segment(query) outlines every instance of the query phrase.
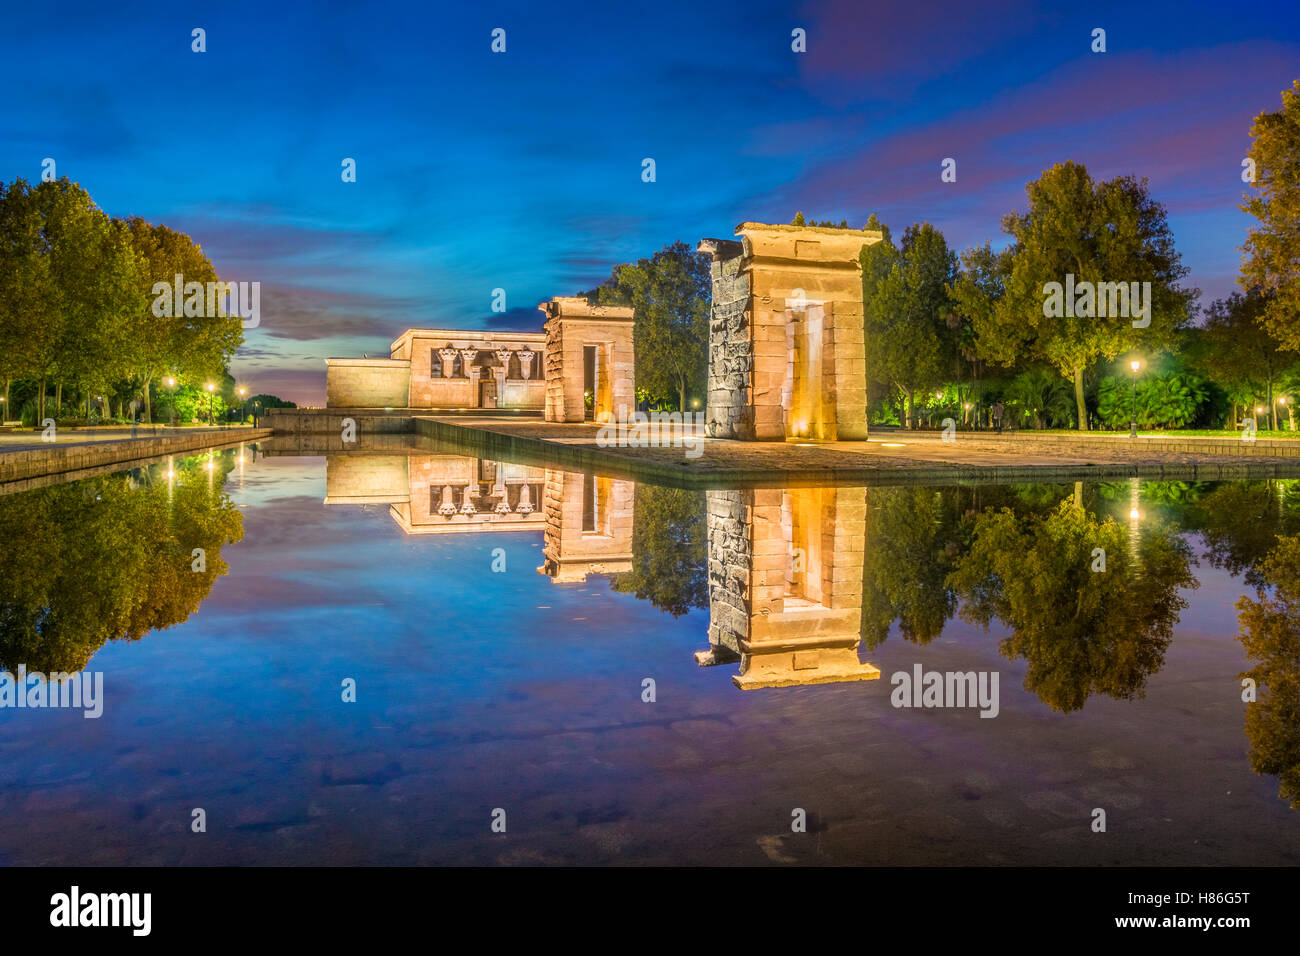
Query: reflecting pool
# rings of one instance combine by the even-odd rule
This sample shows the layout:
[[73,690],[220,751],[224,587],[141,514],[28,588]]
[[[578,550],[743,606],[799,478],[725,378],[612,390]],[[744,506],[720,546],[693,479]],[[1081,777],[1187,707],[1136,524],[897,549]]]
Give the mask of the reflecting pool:
[[[400,447],[316,456],[277,451],[274,442],[155,462],[142,468],[0,496],[0,833],[0,862],[11,864],[558,864],[562,863],[1171,864],[1285,865],[1300,862],[1300,530],[1300,482],[1290,480],[682,490],[616,478]],[[102,674],[101,714],[71,705],[64,684]]]

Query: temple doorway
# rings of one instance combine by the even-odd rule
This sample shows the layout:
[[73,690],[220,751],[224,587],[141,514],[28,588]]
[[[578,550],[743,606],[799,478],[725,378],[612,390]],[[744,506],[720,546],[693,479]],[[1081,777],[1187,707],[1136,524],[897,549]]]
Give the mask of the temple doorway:
[[484,367],[481,371],[481,377],[479,383],[479,407],[486,409],[496,409],[498,405],[497,383],[494,376],[490,375],[490,369]]

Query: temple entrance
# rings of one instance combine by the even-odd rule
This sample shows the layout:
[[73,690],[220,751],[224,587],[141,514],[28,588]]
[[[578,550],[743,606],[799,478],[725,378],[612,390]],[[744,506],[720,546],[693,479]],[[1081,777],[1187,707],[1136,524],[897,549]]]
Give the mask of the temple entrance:
[[498,405],[498,396],[497,383],[489,368],[485,367],[480,371],[479,392],[479,407],[486,409],[496,409]]
[[825,339],[827,304],[809,302],[786,312],[786,331],[787,367],[783,386],[782,403],[785,410],[785,438],[820,441],[834,440],[836,431],[836,409],[833,396],[835,379],[834,348]]
[[[596,394],[598,351],[596,345],[584,345],[583,351],[584,420],[593,420],[595,411],[595,403],[594,399]],[[592,400],[588,404],[588,395]]]

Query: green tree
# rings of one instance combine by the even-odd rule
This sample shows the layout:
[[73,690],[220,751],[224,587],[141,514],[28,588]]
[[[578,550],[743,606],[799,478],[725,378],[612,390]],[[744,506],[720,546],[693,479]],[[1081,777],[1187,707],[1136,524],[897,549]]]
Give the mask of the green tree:
[[[178,461],[173,478],[167,478],[161,465],[0,497],[0,537],[8,546],[5,574],[0,575],[0,668],[12,670],[21,662],[30,670],[75,672],[85,668],[95,652],[109,640],[136,640],[148,632],[178,624],[194,612],[227,567],[220,555],[221,547],[242,537],[241,515],[221,489],[234,455],[203,456]],[[204,548],[206,568],[193,571],[193,548]]]
[[1242,575],[1248,584],[1257,588],[1265,586],[1260,571],[1260,564],[1277,543],[1279,536],[1300,533],[1300,481],[1285,479],[1271,479],[1263,481],[1236,481],[1217,483],[1198,501],[1186,509],[1184,523],[1187,529],[1198,531],[1205,545],[1205,556],[1212,567],[1223,569],[1234,575]]
[[1248,155],[1254,169],[1253,193],[1247,192],[1241,209],[1258,219],[1258,225],[1250,230],[1244,245],[1240,282],[1247,289],[1264,289],[1270,294],[1261,317],[1262,324],[1286,350],[1300,350],[1300,80],[1295,80],[1291,89],[1282,92],[1282,109],[1277,112],[1263,112],[1256,117],[1250,132],[1253,140]]
[[1104,377],[1099,384],[1097,413],[1106,428],[1128,427],[1133,420],[1145,428],[1184,428],[1195,420],[1208,394],[1207,384],[1204,378],[1196,372],[1173,363],[1172,367],[1142,376],[1136,384],[1136,418],[1134,418],[1134,383],[1130,373],[1123,372]]
[[687,394],[703,395],[706,389],[711,293],[710,259],[679,240],[637,263],[616,265],[610,278],[596,290],[600,304],[632,305],[634,312],[635,386],[659,397],[676,395],[680,410],[687,411]]
[[957,529],[953,514],[951,493],[938,493],[928,487],[884,487],[867,489],[867,539],[864,556],[863,639],[869,650],[886,640],[893,622],[898,620],[903,639],[924,645],[939,635],[956,608],[956,594],[944,583],[957,553]]
[[912,428],[915,420],[915,393],[938,383],[955,346],[946,321],[954,306],[949,290],[957,275],[957,261],[943,237],[930,223],[908,226],[899,249],[894,251],[889,238],[865,247],[862,253],[864,280],[864,328],[873,377],[893,384],[905,396],[907,428]]
[[1274,295],[1262,293],[1258,288],[1251,288],[1246,294],[1236,293],[1213,303],[1205,310],[1206,318],[1200,336],[1203,345],[1199,361],[1207,373],[1218,378],[1231,389],[1230,394],[1242,394],[1242,387],[1250,392],[1252,406],[1256,397],[1263,397],[1271,415],[1271,429],[1278,430],[1277,409],[1274,397],[1275,386],[1284,379],[1296,373],[1300,360],[1293,354],[1283,351],[1265,325]]
[[[1139,346],[1148,351],[1171,345],[1189,319],[1189,308],[1198,293],[1177,285],[1187,271],[1175,250],[1164,207],[1151,198],[1146,181],[1123,176],[1095,184],[1082,164],[1068,162],[1054,166],[1026,186],[1030,209],[1024,214],[1013,212],[1003,217],[1002,230],[1013,239],[1000,266],[1002,296],[979,302],[980,281],[964,284],[959,298],[974,324],[983,357],[1007,367],[1026,355],[1042,359],[1074,384],[1078,428],[1088,429],[1083,372],[1098,359],[1113,359],[1119,352]],[[1049,316],[1047,283],[1064,283],[1069,274],[1077,284],[1151,282],[1149,327],[1134,329],[1131,316]]]
[[1059,376],[1039,366],[1022,371],[1004,386],[1002,398],[1009,407],[1009,419],[1016,422],[1018,427],[1030,423],[1035,428],[1071,426],[1074,410],[1074,402],[1068,386]]
[[25,180],[17,179],[11,184],[0,183],[0,372],[5,384],[5,410],[13,405],[10,387],[13,379],[39,379],[53,367],[59,342],[58,316],[41,213],[32,189]]
[[86,389],[105,388],[128,371],[129,319],[141,309],[145,296],[139,266],[124,225],[105,216],[82,187],[66,178],[39,184],[31,193],[41,213],[50,288],[48,300],[52,302],[51,327],[55,335],[53,350],[47,354],[40,370],[40,418],[45,416],[46,379],[71,380]]
[[186,316],[182,308],[174,307],[171,315],[155,315],[153,290],[155,283],[164,283],[170,290],[176,275],[181,275],[183,283],[220,281],[214,268],[200,247],[188,236],[161,225],[153,225],[137,217],[126,220],[132,243],[143,264],[143,286],[149,293],[142,309],[133,316],[131,325],[129,367],[142,384],[145,421],[152,421],[151,387],[157,377],[167,373],[195,381],[222,375],[229,361],[242,342],[243,334],[239,317],[206,314],[195,316]]

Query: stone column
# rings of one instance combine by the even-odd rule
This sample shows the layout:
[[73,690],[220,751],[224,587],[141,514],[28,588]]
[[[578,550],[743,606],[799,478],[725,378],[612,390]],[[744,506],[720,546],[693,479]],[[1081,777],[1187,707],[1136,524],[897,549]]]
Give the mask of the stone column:
[[508,365],[511,353],[511,349],[497,349],[494,354],[501,364],[492,369],[497,385],[496,403],[498,408],[504,407],[505,401],[505,385],[508,375]]
[[517,352],[519,359],[522,378],[525,380],[530,380],[532,371],[532,360],[535,354],[531,349],[522,349]]
[[451,348],[445,348],[438,351],[440,361],[442,378],[452,378],[454,371],[454,360],[457,353],[455,349]]
[[467,378],[473,378],[472,369],[478,353],[477,349],[469,348],[471,349],[459,349],[462,360],[462,371]]
[[513,350],[505,348],[495,350],[494,355],[501,364],[503,379],[508,377],[509,363]]

